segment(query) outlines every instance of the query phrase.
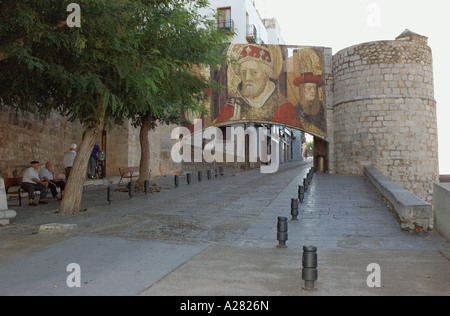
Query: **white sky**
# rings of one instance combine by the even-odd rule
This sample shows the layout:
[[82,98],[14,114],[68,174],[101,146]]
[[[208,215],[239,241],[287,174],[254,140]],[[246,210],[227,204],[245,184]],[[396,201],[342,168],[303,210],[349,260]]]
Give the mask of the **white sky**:
[[[437,110],[439,142],[440,174],[450,174],[450,95],[445,92],[448,87],[450,71],[450,1],[446,0],[311,0],[254,0],[262,18],[277,18],[281,28],[282,35],[287,45],[298,45],[331,47],[334,54],[344,48],[366,42],[381,40],[393,40],[406,29],[425,36],[429,37],[429,46],[433,49],[434,69],[435,95],[437,102]],[[378,4],[380,10],[380,28],[370,27],[367,21],[372,12],[368,12],[368,6],[373,3]]]

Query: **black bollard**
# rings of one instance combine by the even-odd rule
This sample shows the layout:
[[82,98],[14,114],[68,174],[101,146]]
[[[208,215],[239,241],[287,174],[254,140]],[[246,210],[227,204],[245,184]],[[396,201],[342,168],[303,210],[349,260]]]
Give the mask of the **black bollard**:
[[187,175],[187,184],[189,185],[191,182],[191,175],[189,172]]
[[287,218],[285,217],[278,217],[277,232],[277,239],[279,242],[278,248],[287,248],[286,243],[286,242],[288,239],[288,225]]
[[295,198],[292,198],[291,201],[291,213],[293,222],[298,220],[297,217],[299,213],[299,206],[298,204],[299,200]]
[[149,192],[150,188],[150,182],[149,180],[145,180],[144,185],[144,192],[146,196]]
[[303,202],[304,200],[304,195],[305,191],[304,190],[304,186],[300,185],[298,188],[298,198],[299,202]]
[[318,274],[317,265],[318,267],[317,247],[313,246],[303,246],[303,251],[302,266],[303,264],[302,273],[302,278],[305,282],[303,289],[308,290],[316,290],[314,284],[318,279]]
[[303,185],[305,193],[308,189],[308,182],[306,178],[303,179]]
[[211,170],[207,170],[207,179],[210,180],[211,178]]
[[129,196],[131,200],[134,197],[135,193],[135,186],[134,182],[129,182],[128,186]]
[[179,185],[179,177],[180,176],[176,175],[174,177],[174,182],[176,189]]
[[201,182],[202,180],[202,171],[199,171],[198,174],[198,181]]
[[110,205],[112,201],[113,200],[112,195],[113,190],[111,189],[113,188],[109,187],[107,189],[107,200]]

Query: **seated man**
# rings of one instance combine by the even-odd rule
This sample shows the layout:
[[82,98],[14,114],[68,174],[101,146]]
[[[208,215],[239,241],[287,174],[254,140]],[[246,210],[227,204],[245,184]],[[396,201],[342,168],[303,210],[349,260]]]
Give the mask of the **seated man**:
[[62,195],[58,195],[57,188],[60,188],[62,194],[65,188],[65,182],[61,180],[58,181],[54,180],[54,173],[51,162],[47,162],[45,166],[46,167],[42,169],[39,174],[40,178],[48,182],[48,187],[51,191],[54,198],[56,197],[58,201],[62,200]]
[[29,199],[29,206],[37,206],[37,203],[34,202],[35,197],[34,193],[36,190],[40,191],[40,197],[39,204],[49,204],[45,200],[47,192],[48,182],[41,180],[37,171],[39,167],[39,161],[31,161],[31,167],[27,168],[23,175],[21,187],[24,191],[28,193]]

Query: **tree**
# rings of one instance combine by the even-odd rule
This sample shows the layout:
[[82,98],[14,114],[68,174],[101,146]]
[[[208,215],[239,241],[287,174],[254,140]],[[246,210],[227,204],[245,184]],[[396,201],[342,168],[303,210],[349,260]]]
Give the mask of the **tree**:
[[137,189],[143,187],[143,183],[149,179],[150,149],[148,137],[148,133],[159,124],[182,124],[180,110],[192,112],[200,114],[206,110],[202,105],[209,96],[207,91],[217,88],[216,84],[203,75],[201,70],[224,62],[226,55],[222,53],[224,48],[229,42],[230,32],[217,27],[216,20],[208,18],[199,14],[199,9],[208,7],[208,1],[193,1],[188,3],[184,2],[179,2],[168,7],[159,7],[155,13],[158,19],[154,19],[152,28],[159,28],[167,36],[162,37],[154,32],[152,40],[155,44],[154,49],[171,60],[176,60],[176,69],[174,69],[157,84],[159,106],[153,107],[131,118],[136,126],[140,126],[140,139],[141,149],[140,172]]
[[[165,109],[164,105],[174,105],[174,100],[167,98],[173,87],[162,91],[163,83],[183,68],[182,57],[191,53],[177,48],[183,35],[177,25],[185,23],[181,16],[176,20],[170,20],[171,9],[179,7],[180,1],[174,0],[79,0],[82,22],[80,27],[69,28],[65,23],[68,14],[65,9],[71,1],[51,0],[35,0],[21,1],[5,0],[0,3],[0,98],[18,111],[34,113],[45,119],[53,110],[71,120],[79,120],[85,130],[74,165],[66,186],[65,195],[59,209],[61,213],[73,214],[80,212],[83,185],[90,153],[97,135],[107,126],[113,123],[121,123],[125,119],[149,113],[160,119],[163,113],[174,113],[173,108]],[[165,54],[161,49],[163,41],[182,55],[177,57],[173,54]],[[160,16],[161,9],[167,12],[168,16]],[[207,1],[195,1],[200,5],[206,5]],[[188,6],[193,1],[181,1]],[[190,18],[184,11],[185,19]]]

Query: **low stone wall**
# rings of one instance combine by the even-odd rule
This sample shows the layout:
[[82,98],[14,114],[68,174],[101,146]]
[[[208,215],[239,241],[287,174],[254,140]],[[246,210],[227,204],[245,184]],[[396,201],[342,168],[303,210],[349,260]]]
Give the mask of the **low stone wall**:
[[450,183],[434,183],[434,221],[436,230],[445,238],[450,242]]
[[384,201],[386,205],[393,213],[395,217],[401,226],[402,230],[414,231],[419,232],[425,229],[431,229],[433,224],[433,217],[432,206],[417,197],[413,194],[392,181],[385,176],[374,167],[368,166],[370,167],[364,167],[364,174],[374,189]]

